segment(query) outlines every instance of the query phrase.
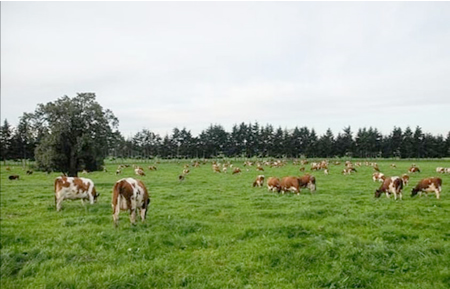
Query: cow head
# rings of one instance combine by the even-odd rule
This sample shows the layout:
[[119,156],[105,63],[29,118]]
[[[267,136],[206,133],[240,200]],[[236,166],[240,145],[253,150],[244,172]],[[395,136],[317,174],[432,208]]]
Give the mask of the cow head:
[[94,199],[94,202],[97,202],[97,199],[100,195],[100,193],[97,193],[95,187],[94,187],[92,191],[92,195]]
[[383,190],[377,189],[375,192],[375,197],[378,198],[380,197],[383,192],[381,191]]
[[411,197],[412,197],[416,195],[418,195],[416,194],[420,191],[415,188],[412,188],[411,193]]

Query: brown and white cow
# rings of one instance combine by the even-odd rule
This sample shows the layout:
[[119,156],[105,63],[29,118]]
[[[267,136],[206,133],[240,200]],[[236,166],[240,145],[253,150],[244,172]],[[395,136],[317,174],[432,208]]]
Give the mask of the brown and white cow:
[[77,199],[81,199],[82,204],[84,205],[84,200],[89,200],[90,204],[94,204],[96,202],[99,195],[96,191],[93,181],[89,179],[85,178],[71,177],[61,176],[56,178],[54,183],[55,195],[55,202],[56,210],[60,211],[62,207],[62,202],[66,199],[74,200]]
[[233,170],[232,174],[236,174],[241,173],[241,169],[239,167],[235,167]]
[[427,178],[420,180],[418,184],[413,188],[411,192],[411,196],[415,196],[417,193],[422,194],[422,192],[426,192],[427,197],[429,192],[434,192],[436,195],[436,199],[440,199],[440,195],[442,186],[442,180],[441,178],[433,177],[429,177],[431,178]]
[[374,182],[377,181],[383,182],[385,179],[386,178],[384,174],[380,172],[375,172],[374,171],[373,176],[372,178]]
[[404,186],[407,186],[408,182],[409,184],[409,179],[410,179],[409,175],[405,174],[403,174],[402,177],[401,176]]
[[408,171],[410,173],[414,173],[419,172],[420,174],[420,169],[416,166],[414,165],[410,167]]
[[135,170],[134,170],[136,175],[143,176],[145,176],[145,173],[143,169],[141,168],[135,168]]
[[278,178],[274,177],[269,177],[267,181],[267,186],[269,191],[278,192],[280,192],[281,188],[280,184],[280,180]]
[[298,176],[299,188],[308,188],[310,191],[312,193],[316,191],[316,180],[314,176],[307,174],[306,175],[299,177]]
[[342,174],[347,175],[349,175],[354,172],[358,172],[357,171],[355,168],[351,167],[347,167],[343,169]]
[[299,178],[293,176],[290,176],[282,178],[280,183],[281,191],[284,195],[284,193],[290,191],[297,194],[298,195],[300,194],[300,190],[299,188],[300,184],[299,183]]
[[402,199],[402,195],[403,183],[402,179],[399,177],[395,176],[393,177],[387,177],[384,181],[380,187],[380,188],[375,191],[375,197],[379,198],[383,192],[384,193],[385,193],[387,198],[389,198],[390,194],[394,194],[395,201],[397,199],[397,195],[399,195],[400,199]]
[[125,178],[116,182],[113,188],[112,200],[113,216],[114,224],[117,228],[119,220],[119,214],[121,210],[130,210],[130,220],[133,225],[136,223],[136,219],[137,211],[140,210],[140,215],[142,222],[145,220],[148,208],[150,202],[150,198],[147,189],[142,181],[136,179],[130,178]]
[[253,187],[262,187],[264,185],[264,181],[265,177],[264,175],[258,175],[253,183]]

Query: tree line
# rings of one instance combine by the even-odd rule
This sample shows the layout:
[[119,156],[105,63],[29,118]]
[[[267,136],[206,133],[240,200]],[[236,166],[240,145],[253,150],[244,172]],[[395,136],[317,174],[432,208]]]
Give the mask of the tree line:
[[110,110],[105,110],[96,101],[95,93],[82,93],[72,98],[65,96],[53,102],[39,105],[34,113],[24,113],[15,128],[5,119],[0,129],[1,160],[36,160],[41,169],[56,169],[69,172],[73,175],[80,169],[97,170],[102,166],[104,157],[147,159],[158,157],[166,159],[175,158],[256,157],[320,158],[343,157],[372,158],[441,158],[450,156],[450,130],[446,137],[423,132],[419,126],[413,129],[394,127],[390,134],[384,135],[376,128],[359,128],[354,132],[349,125],[336,135],[329,129],[322,135],[318,135],[315,130],[304,126],[298,126],[289,129],[267,125],[261,125],[257,122],[235,124],[229,132],[218,124],[211,124],[195,137],[187,128],[173,128],[172,133],[162,136],[148,129],[144,129],[133,136],[126,138],[117,130],[118,120]]

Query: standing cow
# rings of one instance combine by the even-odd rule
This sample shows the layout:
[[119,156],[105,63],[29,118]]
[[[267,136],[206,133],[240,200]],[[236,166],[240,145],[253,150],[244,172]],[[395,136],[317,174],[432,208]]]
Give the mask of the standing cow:
[[281,188],[280,184],[280,180],[278,178],[274,177],[269,177],[267,181],[267,186],[269,191],[278,192],[280,192]]
[[264,185],[264,181],[265,177],[264,175],[258,175],[254,182],[253,183],[253,187],[262,187]]
[[428,192],[435,192],[436,196],[436,200],[440,198],[441,189],[442,185],[442,180],[441,178],[433,177],[429,177],[431,178],[426,178],[421,180],[412,190],[411,192],[411,196],[415,196],[418,192],[419,193],[425,192],[428,197]]
[[142,222],[145,220],[148,208],[150,202],[150,198],[147,189],[142,181],[131,178],[125,178],[116,182],[113,188],[112,204],[113,210],[113,216],[114,224],[117,228],[119,220],[119,214],[121,210],[130,210],[130,220],[133,226],[136,222],[137,209],[140,211],[140,215]]
[[94,204],[96,202],[99,195],[96,191],[93,181],[89,179],[85,178],[71,177],[61,176],[56,178],[54,183],[55,195],[55,202],[56,210],[59,211],[61,210],[63,200],[68,199],[74,200],[77,199],[81,199],[82,204],[84,205],[84,200],[89,200],[90,204]]
[[375,197],[379,198],[383,192],[384,193],[385,193],[387,198],[389,198],[390,194],[394,194],[395,201],[397,197],[398,194],[401,200],[402,198],[403,181],[400,177],[394,176],[396,177],[387,177],[382,184],[379,189],[375,191]]

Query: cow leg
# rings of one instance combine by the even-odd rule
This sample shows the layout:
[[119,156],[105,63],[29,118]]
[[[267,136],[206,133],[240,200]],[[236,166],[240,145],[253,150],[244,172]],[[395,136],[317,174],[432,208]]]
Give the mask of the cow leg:
[[114,222],[114,226],[117,228],[119,224],[119,220],[120,206],[120,202],[118,202],[114,208],[113,218]]
[[399,197],[401,201],[402,199],[402,192],[399,192]]
[[60,211],[62,207],[62,203],[64,199],[61,197],[59,198],[57,198],[56,206],[56,210],[59,211]]
[[145,221],[146,211],[148,209],[141,209],[140,212],[141,221],[143,222]]
[[130,221],[132,225],[136,225],[136,209],[134,208],[135,209],[131,209],[130,212]]
[[397,200],[397,193],[396,192],[392,193],[394,194],[394,200]]
[[386,197],[389,198],[390,198],[390,195],[387,191],[386,193]]
[[84,208],[85,206],[84,199],[81,199],[81,203]]
[[439,199],[440,197],[440,191],[438,188],[435,192],[436,196],[436,199]]

